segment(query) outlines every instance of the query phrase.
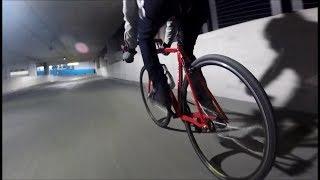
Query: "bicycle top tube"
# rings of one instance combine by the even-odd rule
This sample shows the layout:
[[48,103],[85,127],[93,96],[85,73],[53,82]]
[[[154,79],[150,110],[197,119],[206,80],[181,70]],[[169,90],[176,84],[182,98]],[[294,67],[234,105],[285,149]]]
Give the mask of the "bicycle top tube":
[[166,53],[175,53],[179,51],[178,48],[165,48],[163,51]]

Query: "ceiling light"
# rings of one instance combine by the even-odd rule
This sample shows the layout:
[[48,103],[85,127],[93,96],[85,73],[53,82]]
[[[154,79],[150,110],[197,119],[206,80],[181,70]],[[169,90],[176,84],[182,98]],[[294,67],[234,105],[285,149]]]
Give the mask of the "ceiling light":
[[79,62],[71,62],[73,63],[68,63],[67,66],[75,66],[79,65]]

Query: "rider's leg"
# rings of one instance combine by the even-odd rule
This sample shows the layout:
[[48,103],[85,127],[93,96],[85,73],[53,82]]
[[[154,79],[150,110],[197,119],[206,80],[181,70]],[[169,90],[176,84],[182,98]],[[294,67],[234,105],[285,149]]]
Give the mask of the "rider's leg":
[[[195,6],[193,6],[193,10],[186,16],[183,16],[180,21],[180,26],[181,30],[178,35],[178,43],[182,46],[184,58],[186,62],[186,67],[190,66],[191,64],[196,58],[193,53],[194,47],[198,36],[203,25],[206,21],[208,16],[208,11],[205,11],[205,2],[202,4],[198,4]],[[195,70],[190,77],[195,89],[195,93],[199,102],[203,106],[206,113],[211,114],[215,109],[212,101],[210,97],[207,92],[208,89],[206,81],[201,71],[202,70]]]
[[129,63],[133,62],[134,58],[134,56],[136,53],[135,49],[137,45],[137,31],[138,17],[139,19],[138,13],[138,9],[137,2],[133,0],[123,0],[123,12],[124,18],[123,18],[125,22],[124,27],[125,31],[124,32],[124,37],[125,47],[123,55],[123,60]]
[[159,61],[154,41],[154,37],[160,28],[170,17],[166,8],[168,7],[168,0],[153,0],[151,1],[145,1],[143,6],[139,7],[142,14],[139,20],[138,29],[138,37],[139,45],[144,63],[149,75],[149,77],[153,82],[155,93],[154,99],[163,105],[168,107],[171,103],[169,93],[170,88],[167,82],[167,78],[164,73],[164,71]]

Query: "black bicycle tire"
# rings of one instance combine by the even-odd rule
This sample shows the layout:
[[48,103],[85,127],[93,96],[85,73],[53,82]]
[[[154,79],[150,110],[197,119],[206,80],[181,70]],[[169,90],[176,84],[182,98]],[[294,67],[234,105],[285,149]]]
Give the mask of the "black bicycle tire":
[[[252,180],[260,180],[264,178],[269,172],[273,165],[275,157],[277,144],[277,128],[276,124],[274,120],[273,109],[271,104],[263,88],[257,79],[242,65],[236,61],[228,57],[220,55],[214,54],[210,54],[202,57],[194,61],[191,65],[191,70],[201,68],[208,65],[216,65],[224,68],[230,71],[241,79],[247,86],[253,94],[255,98],[259,99],[259,106],[263,108],[265,119],[265,125],[267,134],[266,143],[267,141],[266,152],[262,162],[257,170],[250,177],[246,177],[245,179]],[[200,159],[210,172],[220,179],[230,179],[235,180],[240,178],[223,177],[211,166],[202,152],[198,145],[191,129],[190,123],[185,122],[186,129],[190,140],[193,147],[196,153]],[[181,95],[183,111],[186,112],[186,99],[187,93],[188,81],[184,78]]]
[[162,121],[164,123],[159,123],[150,110],[146,101],[146,98],[144,94],[143,87],[143,76],[144,72],[147,72],[145,67],[143,66],[140,72],[140,89],[142,98],[148,114],[150,118],[154,121],[155,124],[161,127],[165,127],[169,124],[171,117],[171,116],[170,112],[167,112],[167,116],[165,117],[166,119]]

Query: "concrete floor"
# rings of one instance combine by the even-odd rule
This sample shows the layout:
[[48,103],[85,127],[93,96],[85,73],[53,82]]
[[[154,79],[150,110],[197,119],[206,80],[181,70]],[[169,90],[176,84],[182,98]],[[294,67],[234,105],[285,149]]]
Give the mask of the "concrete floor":
[[[186,133],[157,127],[148,117],[143,104],[138,86],[124,82],[107,79],[91,78],[93,79],[81,79],[45,84],[9,95],[3,96],[3,149],[2,153],[3,161],[2,173],[4,179],[215,179],[202,164],[196,155],[189,141]],[[280,132],[280,146],[276,164],[266,179],[272,180],[279,179],[318,179],[317,171],[318,131],[317,126],[318,116],[285,111],[276,109]],[[171,123],[177,128],[184,128],[180,122]]]

